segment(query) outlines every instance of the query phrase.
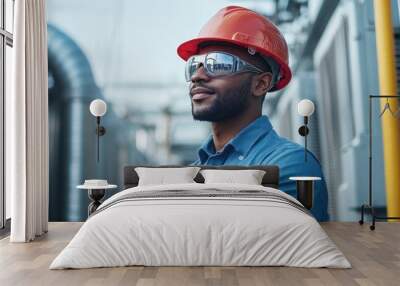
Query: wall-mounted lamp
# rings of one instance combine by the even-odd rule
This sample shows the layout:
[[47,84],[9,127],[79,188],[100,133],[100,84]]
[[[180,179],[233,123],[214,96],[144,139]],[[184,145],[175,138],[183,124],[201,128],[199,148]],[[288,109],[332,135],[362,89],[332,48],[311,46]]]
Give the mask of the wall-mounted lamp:
[[96,130],[97,140],[97,162],[99,162],[99,148],[100,148],[99,144],[99,140],[100,136],[102,136],[106,133],[106,129],[102,126],[100,124],[101,117],[104,116],[107,110],[107,106],[106,102],[100,99],[94,99],[90,104],[90,108],[89,108],[92,115],[96,117],[97,126]]
[[307,136],[309,132],[308,123],[308,117],[310,117],[314,112],[315,108],[314,104],[311,100],[307,99],[302,99],[298,104],[298,113],[302,116],[304,117],[304,125],[301,126],[298,130],[299,134],[304,137],[305,137],[305,149],[304,147],[305,155],[305,160],[307,163]]

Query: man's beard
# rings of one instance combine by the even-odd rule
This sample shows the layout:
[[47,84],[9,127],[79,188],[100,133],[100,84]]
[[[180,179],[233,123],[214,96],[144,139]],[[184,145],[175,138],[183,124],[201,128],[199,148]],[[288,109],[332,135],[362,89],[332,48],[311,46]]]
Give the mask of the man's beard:
[[192,115],[194,120],[216,122],[222,121],[238,116],[242,113],[248,108],[250,99],[252,95],[251,92],[251,77],[245,79],[241,86],[237,87],[233,90],[229,90],[223,94],[217,94],[216,92],[216,97],[211,106],[207,109],[195,110],[192,103]]

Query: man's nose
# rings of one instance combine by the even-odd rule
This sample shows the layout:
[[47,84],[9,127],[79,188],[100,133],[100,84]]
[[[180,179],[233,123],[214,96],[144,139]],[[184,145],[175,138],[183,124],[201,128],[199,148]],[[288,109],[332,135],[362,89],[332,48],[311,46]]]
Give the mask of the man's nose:
[[203,64],[200,64],[198,68],[196,70],[191,77],[191,81],[193,82],[204,81],[208,81],[210,79],[206,72],[205,68],[204,68]]

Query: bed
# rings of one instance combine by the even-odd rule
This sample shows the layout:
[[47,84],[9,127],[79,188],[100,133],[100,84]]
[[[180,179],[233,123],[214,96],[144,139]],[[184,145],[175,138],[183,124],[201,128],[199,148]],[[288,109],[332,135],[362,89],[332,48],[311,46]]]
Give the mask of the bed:
[[218,167],[200,166],[202,170],[207,169],[241,170],[252,169],[264,170],[261,185],[206,183],[200,172],[194,179],[193,183],[138,186],[139,177],[135,170],[136,166],[126,166],[124,170],[124,190],[107,199],[83,225],[75,236],[50,265],[50,269],[109,267],[136,265],[153,266],[273,266],[351,268],[350,264],[343,254],[330,239],[318,223],[304,206],[295,199],[279,190],[279,168],[275,166],[222,166]]

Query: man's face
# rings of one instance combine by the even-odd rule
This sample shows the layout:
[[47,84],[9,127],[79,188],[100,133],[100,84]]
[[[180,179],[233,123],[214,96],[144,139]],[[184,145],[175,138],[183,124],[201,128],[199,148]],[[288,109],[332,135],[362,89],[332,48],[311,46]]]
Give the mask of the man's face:
[[[249,73],[242,73],[212,78],[207,75],[202,65],[192,76],[190,87],[190,95],[192,107],[192,116],[196,120],[216,122],[231,118],[239,115],[248,108],[252,97],[252,80],[253,74]],[[201,49],[198,54],[203,54],[214,51],[223,51],[235,55],[248,62],[253,64],[255,60],[248,57],[251,57],[246,50],[234,47],[215,45],[217,46],[208,46]]]

